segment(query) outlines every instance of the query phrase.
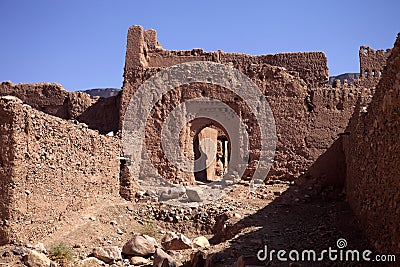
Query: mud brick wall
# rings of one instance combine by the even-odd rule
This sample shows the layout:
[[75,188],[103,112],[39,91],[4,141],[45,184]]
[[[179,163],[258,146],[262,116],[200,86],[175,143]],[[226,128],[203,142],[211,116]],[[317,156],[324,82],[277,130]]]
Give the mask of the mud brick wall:
[[54,83],[44,83],[28,84],[24,83],[18,84],[14,84],[10,82],[0,82],[0,95],[12,95],[17,97],[30,106],[45,113],[64,119],[74,119],[87,124],[89,128],[97,130],[102,134],[106,134],[112,131],[117,133],[119,126],[120,94],[109,98],[91,98],[88,94],[81,92],[67,92],[60,84]]
[[343,140],[348,134],[347,129],[348,123],[354,112],[356,103],[359,98],[368,96],[372,93],[370,89],[361,87],[358,84],[338,83],[334,87],[326,86],[309,91],[309,95],[306,100],[308,108],[310,111],[308,119],[308,131],[304,138],[307,147],[310,154],[311,163],[306,174],[317,180],[317,184],[325,186],[331,185],[340,188],[344,185],[346,174],[346,166],[344,158],[343,144]]
[[2,219],[0,222],[0,244],[6,243],[8,239],[7,231],[3,230],[7,227],[6,222],[4,219],[9,217],[10,213],[10,209],[9,204],[11,200],[11,189],[10,185],[11,183],[12,171],[14,152],[11,146],[5,144],[13,144],[12,133],[12,118],[2,109],[0,109],[0,197],[0,218]]
[[[167,67],[178,63],[194,61],[210,61],[222,63],[240,70],[254,81],[259,87],[267,98],[275,117],[278,139],[276,156],[269,178],[293,180],[306,173],[311,165],[310,175],[336,183],[338,179],[338,172],[327,171],[333,168],[325,163],[313,164],[319,156],[323,155],[340,137],[344,132],[353,111],[357,97],[361,90],[360,86],[345,84],[333,88],[325,85],[328,79],[327,61],[324,53],[318,52],[296,53],[285,53],[273,55],[253,56],[235,53],[213,52],[205,52],[201,49],[195,49],[188,51],[179,51],[163,50],[158,42],[155,30],[145,30],[139,26],[132,26],[128,32],[124,83],[121,99],[120,128],[122,125],[124,113],[130,99],[140,85],[154,74]],[[164,103],[158,102],[152,113],[165,116],[151,118],[153,125],[147,128],[149,150],[147,152],[153,160],[161,173],[172,179],[186,176],[166,164],[158,140],[160,135],[157,130],[168,112],[185,99],[202,96],[201,92],[208,96],[222,101],[228,104],[239,113],[246,108],[238,106],[238,101],[231,101],[236,97],[222,89],[205,84],[190,86],[184,90],[176,90],[169,95],[165,96]],[[329,160],[341,156],[342,150],[340,145],[338,151],[328,156]],[[249,128],[254,128],[257,123],[249,118],[248,123]],[[250,173],[256,163],[257,157],[255,157],[249,168]],[[340,174],[344,174],[346,170],[341,170]],[[337,165],[344,164],[337,161]],[[340,183],[344,183],[342,177]]]
[[216,52],[204,52],[203,49],[195,49],[188,51],[181,51],[163,50],[157,39],[156,31],[151,29],[144,31],[141,26],[131,26],[128,32],[126,60],[125,70],[139,67],[148,68],[164,68],[181,63],[193,61],[211,61],[231,65],[240,70],[242,66],[250,64],[266,64],[283,67],[289,70],[298,72],[301,78],[305,80],[309,85],[314,87],[326,84],[329,78],[328,74],[327,59],[324,53],[320,52],[282,53],[271,55],[253,56],[237,53],[226,53],[220,50]]
[[361,46],[359,50],[360,68],[360,80],[362,85],[370,88],[375,87],[378,83],[385,69],[387,59],[391,52],[389,48],[386,51],[382,50],[375,50],[367,46]]
[[10,82],[0,82],[0,95],[9,95],[16,96],[24,102],[36,109],[44,112],[51,115],[66,119],[68,118],[68,111],[65,105],[68,96],[68,92],[62,88],[61,84],[53,83],[42,83],[30,84],[24,83],[18,84],[14,84]]
[[388,253],[400,253],[400,226],[399,222],[400,214],[400,174],[400,152],[400,144],[398,136],[400,131],[400,48],[400,35],[398,35],[397,40],[387,63],[387,67],[380,81],[370,104],[368,105],[363,101],[357,105],[357,109],[352,118],[348,130],[350,134],[344,141],[344,147],[346,156],[347,170],[346,190],[349,203],[360,220],[360,224],[369,236],[373,243],[380,251]]
[[106,199],[111,199],[119,197],[119,140],[113,137],[102,136],[81,124],[76,125],[66,120],[51,116],[23,104],[21,100],[7,96],[0,98],[0,137],[1,165],[0,169],[1,179],[1,194],[0,210],[2,225],[0,232],[1,243],[23,240],[28,241],[45,236],[52,232],[60,221],[64,221],[72,214]]
[[281,53],[273,55],[269,55],[259,56],[257,57],[264,63],[276,66],[280,66],[285,68],[290,71],[294,71],[298,72],[300,77],[307,83],[309,87],[316,87],[326,85],[329,78],[326,55],[322,52],[300,52],[298,53]]

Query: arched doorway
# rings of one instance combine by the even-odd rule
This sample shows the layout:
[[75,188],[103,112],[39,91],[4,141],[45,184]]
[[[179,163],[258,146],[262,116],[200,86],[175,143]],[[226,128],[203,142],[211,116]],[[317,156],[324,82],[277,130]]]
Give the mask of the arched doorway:
[[[194,173],[195,180],[202,182],[210,182],[220,180],[227,171],[230,157],[230,143],[228,135],[226,133],[224,128],[212,120],[208,119],[199,119],[191,122],[191,130],[194,131],[193,142],[193,153],[195,159],[199,159],[203,151],[206,157],[205,161],[197,161],[195,168],[201,170]],[[206,139],[210,139],[205,142],[202,141]]]

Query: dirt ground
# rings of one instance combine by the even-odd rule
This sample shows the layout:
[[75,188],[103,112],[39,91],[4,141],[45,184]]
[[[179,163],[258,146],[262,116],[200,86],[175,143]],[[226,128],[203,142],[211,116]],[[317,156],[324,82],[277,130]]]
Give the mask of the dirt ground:
[[[121,247],[134,234],[148,234],[160,241],[163,234],[170,230],[181,232],[191,239],[203,235],[210,239],[211,247],[200,249],[211,263],[211,266],[232,266],[242,255],[249,264],[261,266],[377,266],[376,264],[344,261],[330,261],[326,259],[319,262],[302,261],[295,263],[288,261],[277,261],[276,254],[272,261],[256,261],[256,254],[267,246],[268,251],[283,249],[287,251],[312,249],[318,252],[331,247],[337,250],[337,240],[343,237],[347,242],[346,249],[373,250],[363,234],[358,228],[356,220],[345,200],[344,194],[330,191],[330,189],[316,191],[313,187],[304,188],[294,184],[281,182],[263,185],[254,193],[249,193],[247,182],[242,182],[234,187],[230,193],[214,203],[194,208],[176,207],[158,203],[150,197],[142,196],[133,203],[122,200],[118,201],[105,201],[64,223],[53,235],[38,241],[43,243],[47,250],[61,242],[74,249],[76,261],[90,256],[94,247],[114,245]],[[14,250],[20,247],[32,247],[36,244],[14,244],[0,247],[0,266],[24,266],[21,262],[21,258]],[[174,257],[180,265],[191,266],[190,255],[199,250],[191,249],[175,252]],[[124,266],[122,262],[113,266]]]

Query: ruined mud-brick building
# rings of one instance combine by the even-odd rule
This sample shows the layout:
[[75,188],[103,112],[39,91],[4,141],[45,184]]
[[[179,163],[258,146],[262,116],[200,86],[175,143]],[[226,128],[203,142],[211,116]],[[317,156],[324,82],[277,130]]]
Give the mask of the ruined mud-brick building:
[[[332,87],[327,86],[328,78],[327,58],[323,52],[290,53],[256,56],[235,53],[215,52],[206,52],[201,49],[195,49],[188,51],[171,51],[162,49],[154,30],[144,30],[139,26],[134,26],[129,29],[121,104],[120,127],[122,126],[125,110],[132,96],[143,82],[161,70],[179,63],[195,61],[211,61],[234,67],[249,77],[261,90],[271,107],[276,123],[278,140],[274,164],[269,174],[270,178],[293,180],[309,171],[314,176],[323,177],[333,183],[343,183],[336,177],[344,177],[345,170],[341,168],[331,168],[329,172],[324,164],[341,165],[340,158],[332,154],[327,162],[319,162],[310,169],[311,165],[335,143],[340,143],[339,135],[344,133],[359,94],[369,94],[369,90],[379,81],[379,76],[363,76],[359,84],[336,84]],[[249,130],[250,148],[250,162],[243,178],[250,177],[257,164],[259,146],[257,122],[253,113],[240,97],[228,89],[209,84],[191,84],[176,88],[165,95],[155,104],[148,122],[147,133],[147,151],[153,163],[164,177],[188,181],[201,180],[213,180],[213,177],[206,177],[200,173],[183,173],[167,161],[161,147],[161,126],[170,111],[182,102],[192,98],[207,97],[219,100],[229,105],[239,115]],[[196,146],[192,145],[198,141],[198,134],[206,128],[215,128],[220,130],[215,143],[230,141],[223,128],[210,120],[199,119],[192,122],[182,131],[181,142],[185,155],[192,159],[196,157]],[[372,69],[382,70],[387,54],[369,49],[369,55],[360,54],[362,70]],[[340,149],[331,153],[341,153]]]
[[[397,160],[392,160],[390,170],[384,170],[394,156],[399,143],[391,134],[395,132],[398,123],[399,55],[399,40],[392,51],[376,51],[367,47],[360,47],[360,79],[354,83],[338,82],[328,87],[327,58],[323,52],[289,53],[255,56],[220,51],[207,53],[201,49],[186,51],[165,51],[158,42],[155,30],[144,30],[139,26],[132,26],[128,32],[123,90],[119,95],[105,99],[92,99],[87,94],[66,92],[58,84],[14,84],[6,82],[0,84],[0,94],[17,96],[20,100],[7,96],[0,99],[0,159],[1,191],[0,214],[3,222],[0,234],[2,243],[18,240],[34,240],[51,232],[59,220],[104,198],[122,197],[132,199],[136,177],[130,176],[126,165],[129,155],[122,155],[119,132],[122,128],[126,109],[131,98],[141,84],[154,74],[172,65],[194,61],[212,61],[236,68],[249,77],[260,89],[268,101],[275,118],[277,137],[277,147],[273,165],[266,179],[296,180],[300,183],[316,182],[321,186],[346,186],[348,198],[366,231],[379,250],[399,253],[399,230],[394,220],[399,216]],[[186,100],[201,97],[218,99],[230,106],[240,117],[248,130],[251,145],[249,163],[242,179],[249,179],[257,166],[259,154],[259,126],[252,112],[240,97],[228,89],[211,84],[194,83],[176,88],[159,98],[149,116],[146,127],[146,151],[155,167],[162,176],[175,183],[193,184],[196,180],[211,181],[220,177],[229,164],[230,138],[223,127],[211,119],[196,119],[185,126],[180,135],[181,149],[189,159],[197,158],[199,140],[205,136],[215,139],[218,160],[203,172],[195,173],[183,172],[168,162],[161,148],[161,126],[171,110]],[[367,106],[376,90],[376,95],[371,104]],[[129,163],[140,167],[141,161]],[[375,153],[382,153],[383,157],[377,157]],[[389,56],[389,63],[386,70],[386,60]],[[140,175],[146,175],[146,170],[142,170]],[[394,211],[390,216],[387,209]],[[384,235],[378,234],[381,228]]]

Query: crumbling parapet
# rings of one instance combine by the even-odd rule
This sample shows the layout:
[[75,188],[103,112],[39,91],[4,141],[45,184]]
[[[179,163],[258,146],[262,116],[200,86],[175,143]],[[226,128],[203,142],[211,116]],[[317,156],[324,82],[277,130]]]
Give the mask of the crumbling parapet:
[[387,59],[391,53],[391,49],[387,49],[386,51],[382,50],[375,50],[367,46],[361,46],[359,50],[360,72],[360,78],[362,86],[371,88],[377,85],[385,69]]
[[314,86],[325,85],[328,81],[328,76],[327,58],[323,52],[310,52],[288,53],[283,53],[255,56],[237,53],[228,53],[220,50],[215,52],[206,52],[202,49],[195,49],[183,51],[164,50],[157,40],[156,31],[151,29],[144,31],[141,26],[131,26],[128,31],[126,57],[125,72],[137,68],[164,68],[181,63],[195,61],[211,61],[231,65],[240,70],[241,66],[248,64],[267,64],[277,66],[284,67],[289,71],[295,71],[310,85]]
[[125,66],[125,70],[143,67],[147,67],[148,63],[146,58],[147,52],[147,46],[145,40],[144,41],[143,28],[140,26],[131,26],[128,31],[127,42],[127,48]]
[[118,138],[99,135],[96,131],[90,130],[83,124],[76,124],[41,112],[26,105],[20,100],[12,96],[5,96],[0,98],[0,158],[1,162],[0,166],[1,184],[0,212],[2,225],[0,229],[0,244],[22,240],[31,242],[51,233],[59,221],[63,221],[71,215],[100,202],[104,199],[113,199],[119,197],[119,157],[120,147]]

